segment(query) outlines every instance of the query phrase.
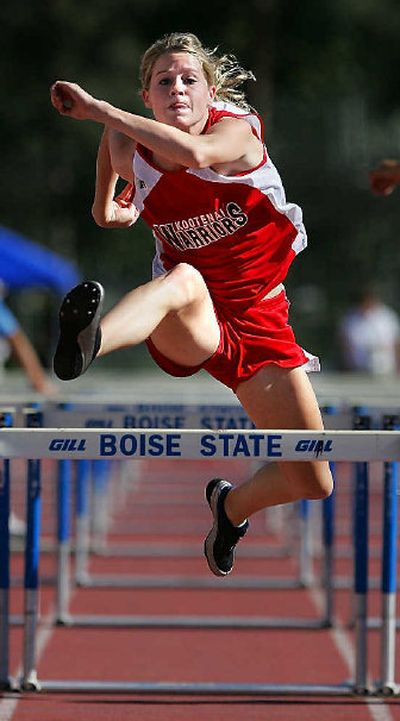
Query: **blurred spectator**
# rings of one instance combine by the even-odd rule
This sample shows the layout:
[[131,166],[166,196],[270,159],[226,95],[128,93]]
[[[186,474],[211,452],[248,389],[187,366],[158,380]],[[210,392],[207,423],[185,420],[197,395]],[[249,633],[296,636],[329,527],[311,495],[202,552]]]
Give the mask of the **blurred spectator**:
[[388,195],[392,193],[396,186],[400,184],[400,161],[391,159],[387,159],[382,161],[380,165],[369,173],[371,190],[378,195]]
[[[47,396],[53,395],[55,391],[55,387],[51,382],[41,364],[36,352],[27,336],[21,329],[16,319],[4,302],[0,296],[0,385],[1,383],[1,372],[5,362],[12,353],[24,370],[33,388],[37,391]],[[11,536],[15,538],[24,538],[26,531],[26,523],[12,510],[9,517],[9,528]]]
[[345,369],[377,375],[393,375],[399,371],[400,365],[400,319],[396,312],[384,303],[373,289],[365,289],[358,294],[354,306],[350,308],[343,318],[340,325],[340,336],[342,355]]
[[32,387],[38,392],[44,395],[48,396],[54,395],[55,391],[55,386],[51,381],[42,366],[35,350],[30,341],[19,325],[16,319],[4,302],[0,296],[0,371],[3,367],[10,354],[14,356],[25,372],[28,379]]

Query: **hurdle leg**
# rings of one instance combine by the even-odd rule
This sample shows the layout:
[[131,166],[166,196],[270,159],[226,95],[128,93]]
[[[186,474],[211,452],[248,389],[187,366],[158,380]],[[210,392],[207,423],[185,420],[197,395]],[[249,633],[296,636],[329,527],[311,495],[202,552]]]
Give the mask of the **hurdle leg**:
[[304,588],[310,587],[313,581],[312,554],[312,538],[311,509],[309,500],[304,499],[299,502],[299,531],[300,535],[299,544],[299,585]]
[[10,501],[10,464],[9,460],[4,460],[0,472],[0,690],[8,690],[12,687],[9,677],[9,600],[10,578],[10,548],[9,525]]
[[89,576],[88,571],[88,562],[90,543],[90,526],[89,503],[89,488],[90,468],[91,464],[89,460],[79,460],[76,464],[76,518],[75,541],[75,580],[78,585],[85,585],[88,581]]
[[106,544],[106,537],[109,520],[108,517],[108,484],[109,468],[107,460],[102,459],[92,460],[92,526],[93,548],[94,552],[99,552],[104,551]]
[[[27,460],[26,520],[25,558],[24,573],[24,630],[23,653],[23,671],[20,685],[23,690],[40,690],[40,685],[37,680],[36,663],[36,634],[38,618],[39,598],[39,554],[41,507],[41,460]],[[27,409],[24,413],[24,421],[27,428],[40,428],[42,424],[42,412],[32,409]]]
[[323,542],[323,558],[324,562],[323,577],[323,585],[325,592],[325,609],[324,624],[328,627],[332,627],[334,622],[334,530],[335,508],[335,488],[336,466],[335,462],[331,462],[330,467],[334,483],[334,489],[331,495],[322,501],[322,510],[323,526],[322,530]]
[[41,508],[41,487],[40,460],[27,460],[27,526],[25,552],[25,561],[24,584],[25,593],[24,600],[24,640],[23,663],[23,674],[20,687],[25,690],[38,690],[40,686],[37,679],[36,666],[36,634],[38,615],[38,601],[39,579],[38,567],[39,561],[40,518]]
[[[381,672],[380,691],[387,695],[395,693],[398,689],[395,679],[396,607],[397,573],[397,543],[398,521],[398,502],[397,498],[398,486],[398,464],[394,462],[384,462],[384,491],[382,569],[381,581],[382,601],[381,657]],[[389,430],[399,426],[399,417],[384,417],[384,429]]]
[[369,508],[368,485],[368,467],[367,463],[357,462],[356,467],[356,493],[354,533],[355,554],[354,573],[355,608],[355,690],[359,693],[367,693],[369,689],[368,684],[368,659],[367,636],[367,611],[368,589],[368,516]]
[[[331,461],[330,466],[333,482],[333,490],[330,496],[322,501],[322,536],[323,558],[324,565],[322,573],[322,580],[325,593],[325,615],[324,619],[326,627],[333,627],[334,623],[334,592],[335,588],[334,579],[334,554],[335,532],[336,492],[336,461]],[[336,406],[331,404],[323,407],[321,410],[325,419],[336,415],[338,410]]]
[[56,618],[56,623],[60,625],[68,624],[70,620],[68,609],[69,605],[70,585],[70,514],[71,484],[71,466],[72,462],[69,460],[60,460],[58,463],[58,481],[57,485],[58,497],[58,527],[57,532],[58,540],[57,587]]
[[[368,465],[365,461],[354,463],[355,475],[353,543],[354,549],[354,605],[355,639],[355,692],[362,694],[369,693],[368,674],[368,649],[367,640],[368,616],[367,612],[368,590],[368,556],[369,514],[369,484]],[[354,430],[370,430],[371,420],[365,408],[354,408],[353,426]]]

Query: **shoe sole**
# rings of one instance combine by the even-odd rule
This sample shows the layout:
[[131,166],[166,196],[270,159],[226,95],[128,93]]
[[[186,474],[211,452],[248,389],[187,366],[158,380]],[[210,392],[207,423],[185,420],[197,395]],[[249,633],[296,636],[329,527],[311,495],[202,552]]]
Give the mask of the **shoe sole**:
[[213,574],[217,576],[222,577],[230,574],[232,569],[227,572],[222,571],[216,564],[213,557],[213,550],[218,531],[218,501],[221,491],[226,487],[233,487],[227,481],[216,485],[211,495],[210,500],[206,499],[214,517],[213,527],[207,536],[204,543],[204,551],[208,565]]
[[[84,372],[92,360],[96,332],[100,318],[104,295],[104,290],[99,283],[90,281],[79,285],[74,288],[65,296],[59,312],[60,336],[54,358],[54,371],[60,380],[71,380],[76,378]],[[79,357],[81,361],[81,368],[77,370],[76,362]],[[86,361],[90,355],[89,363]]]

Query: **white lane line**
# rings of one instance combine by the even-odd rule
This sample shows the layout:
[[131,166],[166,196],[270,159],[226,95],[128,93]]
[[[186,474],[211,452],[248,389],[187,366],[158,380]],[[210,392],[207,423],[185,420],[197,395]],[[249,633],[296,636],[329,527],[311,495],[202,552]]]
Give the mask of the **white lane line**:
[[[38,664],[41,657],[55,629],[54,623],[55,613],[55,608],[51,608],[47,615],[45,616],[38,629],[36,637],[36,660]],[[0,701],[0,721],[11,721],[22,695],[18,693],[13,693],[9,695],[6,693]],[[15,678],[19,681],[23,673],[22,663],[17,668]]]
[[[354,663],[355,651],[351,636],[342,626],[339,625],[329,631],[333,642],[350,675],[354,675]],[[385,699],[375,697],[371,699],[367,697],[360,696],[359,698],[364,700],[373,721],[394,721],[392,714],[389,707],[385,702]],[[315,589],[310,589],[309,591],[312,601],[318,612],[322,614],[324,609],[324,597],[322,591]]]

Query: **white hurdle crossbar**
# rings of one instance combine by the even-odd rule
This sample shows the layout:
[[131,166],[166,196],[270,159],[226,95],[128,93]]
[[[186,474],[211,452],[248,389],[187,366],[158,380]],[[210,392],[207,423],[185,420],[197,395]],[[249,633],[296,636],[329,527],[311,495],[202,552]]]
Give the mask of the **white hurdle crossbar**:
[[0,428],[0,458],[7,459],[17,458],[40,459],[48,458],[59,459],[101,459],[114,460],[169,459],[175,461],[179,459],[193,460],[236,459],[252,458],[259,461],[308,461],[312,460],[341,461],[400,461],[400,431],[361,431],[257,430],[209,431],[190,429],[111,429],[106,431],[92,428]]

